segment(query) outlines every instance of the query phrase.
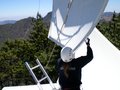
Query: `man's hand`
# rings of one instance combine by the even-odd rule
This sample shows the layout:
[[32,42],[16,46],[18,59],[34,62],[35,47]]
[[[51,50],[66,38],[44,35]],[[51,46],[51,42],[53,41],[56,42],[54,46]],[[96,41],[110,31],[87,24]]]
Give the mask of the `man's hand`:
[[86,45],[90,45],[90,39],[88,37],[86,41],[85,39]]

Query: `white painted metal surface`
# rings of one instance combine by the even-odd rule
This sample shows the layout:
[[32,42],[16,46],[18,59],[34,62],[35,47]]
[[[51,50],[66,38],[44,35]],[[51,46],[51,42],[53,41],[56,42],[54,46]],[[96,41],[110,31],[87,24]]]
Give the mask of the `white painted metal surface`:
[[[25,86],[13,86],[9,87],[5,87],[1,90],[41,90],[38,85],[27,85]],[[49,84],[46,84],[42,85],[43,90],[53,90],[51,86]],[[58,89],[61,87],[57,84],[54,84],[57,90]]]
[[71,47],[73,50],[74,51],[78,48],[85,39],[93,30],[100,18],[107,4],[108,0],[53,0],[53,7],[51,23],[48,38],[50,39],[62,47],[65,46]]
[[[90,38],[91,47],[92,47],[94,55],[94,57],[93,61],[92,61],[87,65],[83,68],[82,73],[83,90],[120,90],[120,51],[114,46],[95,28],[93,32],[91,33],[89,38]],[[76,57],[78,57],[82,55],[86,55],[86,47],[85,43],[83,43],[80,48],[76,51]]]

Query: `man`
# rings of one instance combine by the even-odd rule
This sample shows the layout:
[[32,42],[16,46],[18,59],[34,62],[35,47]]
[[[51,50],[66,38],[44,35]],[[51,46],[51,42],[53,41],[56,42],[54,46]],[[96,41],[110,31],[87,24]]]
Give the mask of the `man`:
[[90,46],[90,39],[86,39],[89,41],[86,42],[87,48],[87,54],[86,56],[82,56],[76,59],[74,58],[74,54],[71,48],[67,47],[64,47],[61,51],[61,59],[58,59],[57,66],[59,78],[59,83],[61,87],[62,90],[80,90],[80,85],[82,84],[81,79],[81,69],[88,63],[93,59],[93,54],[92,50]]

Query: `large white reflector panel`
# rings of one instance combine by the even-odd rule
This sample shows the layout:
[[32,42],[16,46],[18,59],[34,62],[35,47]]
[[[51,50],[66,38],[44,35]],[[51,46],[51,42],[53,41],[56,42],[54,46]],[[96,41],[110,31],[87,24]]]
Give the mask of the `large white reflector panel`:
[[99,20],[100,16],[103,12],[108,1],[109,0],[53,0],[53,7],[51,23],[48,38],[50,39],[62,47],[65,46],[71,47],[74,51],[77,49],[84,40],[92,31]]

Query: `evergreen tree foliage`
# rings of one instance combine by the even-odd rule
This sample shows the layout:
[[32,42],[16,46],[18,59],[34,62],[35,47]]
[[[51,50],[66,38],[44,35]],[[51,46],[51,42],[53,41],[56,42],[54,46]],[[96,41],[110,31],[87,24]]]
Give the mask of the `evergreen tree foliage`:
[[5,42],[3,47],[0,50],[0,81],[1,79],[0,83],[1,87],[0,88],[4,87],[5,86],[11,86],[18,85],[29,84],[27,83],[31,84],[32,83],[32,79],[30,78],[29,74],[26,69],[24,64],[24,60],[26,59],[29,59],[31,56],[32,55],[30,51],[31,51],[30,48],[29,43],[27,41],[23,40],[16,40],[12,41],[7,41]]
[[107,39],[108,37],[109,42],[110,40],[112,44],[113,43],[120,51],[120,14],[117,14],[115,11],[113,14],[112,20],[109,22],[103,22],[98,24],[97,27],[103,34],[104,35],[105,35]]
[[[30,37],[29,41],[32,45],[32,47],[34,47],[35,56],[38,58],[44,67],[48,72],[48,73],[52,78],[54,82],[56,79],[56,75],[57,77],[55,68],[56,60],[58,59],[59,55],[60,47],[57,46],[56,48],[55,45],[52,41],[47,38],[48,32],[48,30],[44,25],[42,21],[42,19],[40,15],[39,14],[38,12],[36,20],[32,21],[35,23],[33,23],[34,27],[33,30],[35,31],[32,31],[30,36],[28,37]],[[53,51],[54,46],[55,48]]]
[[[0,50],[0,85],[1,85],[0,89],[5,86],[9,86],[20,85],[34,84],[34,82],[27,69],[26,68],[24,63],[27,61],[27,62],[32,63],[32,66],[35,62],[36,58],[38,58],[46,70],[47,70],[48,74],[54,82],[55,82],[57,78],[57,74],[55,68],[57,58],[58,60],[59,55],[60,47],[55,47],[55,48],[53,51],[54,43],[47,38],[48,32],[48,30],[47,30],[42,22],[42,19],[38,12],[36,19],[33,19],[33,26],[34,24],[33,30],[30,35],[28,40],[22,40],[16,39],[18,40],[9,41],[5,42],[3,47]],[[37,77],[39,77],[41,73],[42,72],[36,71],[34,72],[37,73]]]

